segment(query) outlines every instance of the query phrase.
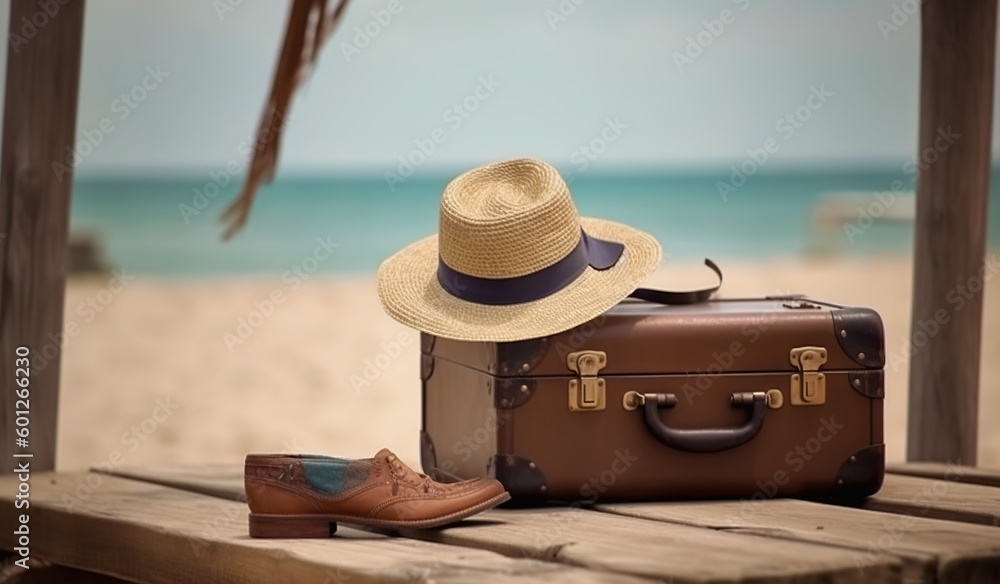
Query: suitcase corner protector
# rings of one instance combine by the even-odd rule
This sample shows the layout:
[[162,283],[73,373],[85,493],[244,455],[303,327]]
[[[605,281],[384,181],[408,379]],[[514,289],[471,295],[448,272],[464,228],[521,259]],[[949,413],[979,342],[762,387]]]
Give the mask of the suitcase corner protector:
[[883,484],[885,472],[885,444],[874,444],[859,450],[845,460],[838,470],[835,487],[833,494],[836,499],[849,501],[863,498],[877,493]]
[[883,370],[879,369],[876,370],[869,369],[863,370],[848,371],[848,379],[850,387],[860,394],[871,399],[884,399],[885,395],[884,376]]
[[885,338],[883,322],[878,312],[870,308],[862,307],[845,307],[831,311],[834,327],[834,335],[841,348],[850,358],[863,367],[872,369],[885,367]]
[[520,407],[530,400],[537,390],[538,384],[537,380],[529,378],[493,378],[492,381],[495,385],[494,398],[494,408],[498,410],[511,410]]
[[538,366],[549,352],[550,339],[545,337],[526,340],[500,343],[496,344],[496,355],[495,370],[491,367],[489,372],[503,377],[510,376],[522,376],[528,374]]
[[538,465],[526,458],[509,454],[498,454],[490,457],[488,465],[489,474],[503,484],[512,497],[519,498],[540,498],[546,496],[548,489],[544,475]]

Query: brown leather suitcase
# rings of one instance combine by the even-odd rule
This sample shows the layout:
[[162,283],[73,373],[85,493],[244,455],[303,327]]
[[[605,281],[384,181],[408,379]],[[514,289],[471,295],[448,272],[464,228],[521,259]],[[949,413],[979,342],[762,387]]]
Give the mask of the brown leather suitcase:
[[783,496],[858,498],[878,491],[884,475],[883,412],[884,332],[879,314],[868,308],[847,307],[791,296],[760,299],[717,300],[681,306],[669,306],[628,299],[597,319],[555,336],[512,343],[462,342],[422,334],[421,370],[423,397],[422,466],[436,480],[494,476],[520,501],[577,501],[736,497],[755,499]]

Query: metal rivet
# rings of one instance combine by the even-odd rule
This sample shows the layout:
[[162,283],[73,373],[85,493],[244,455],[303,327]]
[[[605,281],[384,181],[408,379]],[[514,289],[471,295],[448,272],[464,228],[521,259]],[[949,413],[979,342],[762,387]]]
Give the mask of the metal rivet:
[[839,486],[843,486],[844,484],[844,483],[843,479],[838,479],[837,484]]
[[850,462],[854,463],[858,461],[857,460],[856,456],[852,455],[850,458]]
[[524,372],[526,372],[530,370],[530,366],[528,363],[524,363],[523,365],[522,363],[521,370]]
[[858,358],[862,360],[865,359],[865,354],[863,353],[859,353],[858,356]]
[[855,386],[859,386],[861,385],[861,381],[859,378],[855,378],[857,379],[854,379],[853,384]]
[[543,485],[540,488],[540,492],[544,493],[547,492],[547,486]]
[[532,463],[529,463],[528,468],[533,470],[534,469],[536,468],[536,464],[534,462],[530,462]]
[[842,338],[846,338],[847,335],[847,331],[843,329],[840,331],[840,335]]
[[524,393],[528,392],[528,387],[527,385],[523,385],[520,387],[520,391]]

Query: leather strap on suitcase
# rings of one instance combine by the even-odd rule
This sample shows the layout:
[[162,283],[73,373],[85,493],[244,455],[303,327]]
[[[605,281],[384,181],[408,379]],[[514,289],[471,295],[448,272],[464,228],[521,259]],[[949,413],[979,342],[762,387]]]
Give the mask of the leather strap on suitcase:
[[643,288],[639,288],[632,292],[629,297],[666,305],[677,305],[692,304],[707,301],[722,286],[723,278],[721,270],[712,260],[705,258],[705,265],[714,271],[720,280],[714,287],[682,292]]

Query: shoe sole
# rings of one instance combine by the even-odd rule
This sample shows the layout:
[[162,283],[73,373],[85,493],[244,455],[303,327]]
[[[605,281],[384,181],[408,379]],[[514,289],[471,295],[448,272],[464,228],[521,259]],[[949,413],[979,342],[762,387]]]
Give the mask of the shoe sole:
[[249,535],[255,538],[328,538],[336,532],[338,523],[387,529],[408,528],[431,528],[446,525],[495,507],[511,499],[510,494],[506,491],[499,495],[470,507],[446,515],[428,519],[416,520],[388,520],[329,514],[281,514],[249,513]]

